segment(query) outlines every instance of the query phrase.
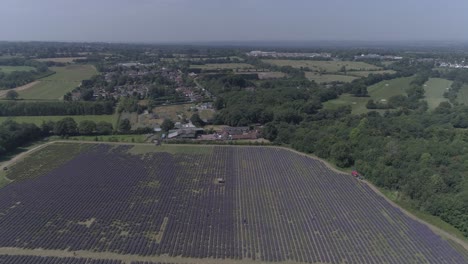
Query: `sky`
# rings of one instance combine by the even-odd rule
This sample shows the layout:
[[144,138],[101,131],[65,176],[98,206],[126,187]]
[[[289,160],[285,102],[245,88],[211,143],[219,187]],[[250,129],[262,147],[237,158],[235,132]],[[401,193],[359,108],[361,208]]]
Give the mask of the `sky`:
[[74,41],[97,42],[149,42],[156,43],[173,42],[248,41],[320,41],[324,40],[373,41],[449,41],[468,40],[468,14],[468,0],[462,0],[39,0],[0,0],[0,40],[15,41]]

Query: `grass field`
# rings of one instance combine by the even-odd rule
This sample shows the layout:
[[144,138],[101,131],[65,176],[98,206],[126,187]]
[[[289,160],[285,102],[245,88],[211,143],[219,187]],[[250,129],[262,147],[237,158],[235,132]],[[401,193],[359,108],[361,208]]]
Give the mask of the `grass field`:
[[77,87],[83,79],[88,79],[97,73],[96,69],[91,65],[69,65],[71,66],[59,67],[54,67],[50,68],[57,73],[50,76],[40,79],[38,83],[30,88],[19,92],[20,98],[25,99],[57,100],[62,99],[63,95]]
[[339,98],[328,101],[323,103],[324,108],[327,109],[335,109],[339,107],[344,106],[350,105],[352,109],[352,113],[355,114],[360,114],[365,113],[369,110],[366,107],[367,101],[372,98],[366,97],[355,97],[349,94],[342,94]]
[[190,68],[194,69],[211,70],[220,70],[229,69],[233,70],[238,69],[240,70],[245,69],[255,68],[252,65],[244,63],[222,63],[218,64],[214,64],[194,65],[190,65]]
[[322,83],[339,82],[343,82],[345,83],[350,82],[358,78],[356,77],[347,75],[329,74],[321,74],[314,72],[306,72],[305,75],[309,80],[313,80],[317,83]]
[[379,70],[375,71],[351,71],[347,72],[348,75],[360,77],[366,77],[370,75],[371,74],[391,74],[396,73],[395,71],[391,70]]
[[0,72],[2,72],[6,74],[8,74],[15,71],[31,71],[36,69],[34,67],[24,66],[6,66],[0,65]]
[[425,92],[425,99],[428,103],[429,108],[431,109],[435,109],[441,102],[448,101],[448,99],[443,96],[444,92],[448,90],[453,82],[448,80],[439,78],[430,78],[428,81],[424,86]]
[[72,63],[74,60],[79,59],[86,59],[86,57],[65,57],[61,58],[46,58],[36,59],[37,61],[41,61],[46,62],[44,61],[49,61],[61,63]]
[[348,70],[366,71],[373,70],[381,70],[382,68],[364,62],[354,61],[323,61],[301,60],[288,60],[268,59],[263,60],[263,62],[279,66],[291,66],[295,68],[307,67],[314,71],[324,71],[330,73],[339,72],[343,65]]
[[[366,108],[367,101],[371,99],[375,101],[389,100],[388,99],[393,96],[402,94],[404,95],[406,90],[409,86],[414,77],[404,77],[380,82],[369,87],[368,88],[369,97],[355,97],[348,94],[342,94],[339,98],[325,102],[323,107],[330,109],[334,109],[340,106],[344,106],[349,105],[352,107],[352,114],[359,114],[364,113],[370,111],[377,111],[375,110],[370,110]],[[386,111],[384,110],[376,110],[379,111]]]
[[377,101],[381,101],[382,99],[387,100],[391,97],[397,95],[406,94],[406,90],[410,87],[410,84],[414,77],[404,77],[395,79],[383,81],[368,87],[368,92],[371,98]]
[[78,123],[84,120],[88,120],[96,122],[105,121],[113,124],[115,128],[117,121],[117,115],[76,115],[74,116],[28,116],[6,117],[4,116],[0,117],[0,122],[4,122],[5,120],[10,119],[20,123],[33,123],[39,126],[44,122],[48,121],[52,121],[56,122],[66,117],[70,117],[74,119]]
[[463,104],[468,105],[468,85],[464,84],[466,85],[461,86],[463,87],[459,90],[457,97],[457,102]]
[[[12,256],[16,252],[29,253],[24,255],[51,257],[67,251],[72,258],[85,255],[94,260],[106,255],[107,263],[121,263],[123,259],[144,263],[217,263],[221,264],[268,263],[466,263],[467,258],[460,249],[374,192],[371,186],[350,176],[331,169],[323,162],[286,149],[269,147],[196,146],[180,145],[175,146],[58,143],[45,147],[12,166],[7,176],[15,181],[0,190],[0,251]],[[72,263],[58,260],[43,259],[26,263]]]

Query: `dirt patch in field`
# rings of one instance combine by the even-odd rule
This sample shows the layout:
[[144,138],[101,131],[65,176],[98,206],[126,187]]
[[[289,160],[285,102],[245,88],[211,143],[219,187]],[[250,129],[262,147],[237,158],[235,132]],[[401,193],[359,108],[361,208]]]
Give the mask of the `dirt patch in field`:
[[13,89],[5,90],[0,91],[0,98],[3,97],[5,97],[8,91],[12,90],[17,91],[17,92],[26,90],[31,88],[37,84],[41,82],[39,81],[36,81],[29,83],[19,87]]

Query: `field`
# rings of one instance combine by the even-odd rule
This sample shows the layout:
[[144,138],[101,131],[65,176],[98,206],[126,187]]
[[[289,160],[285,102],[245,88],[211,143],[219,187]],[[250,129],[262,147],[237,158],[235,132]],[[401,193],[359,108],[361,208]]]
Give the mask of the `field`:
[[317,83],[321,83],[340,82],[350,82],[358,78],[353,76],[348,75],[328,74],[321,74],[314,72],[306,72],[305,75],[309,80],[313,80]]
[[86,59],[86,57],[64,57],[62,58],[47,58],[35,59],[38,61],[49,61],[61,63],[72,63],[74,60],[79,59]]
[[382,68],[364,62],[354,61],[323,61],[301,60],[290,60],[268,59],[263,60],[263,62],[268,63],[279,66],[291,66],[295,68],[308,67],[312,71],[318,72],[323,71],[330,73],[339,72],[342,66],[345,66],[347,70],[365,71],[374,70],[381,70]]
[[194,65],[190,65],[190,68],[194,69],[211,70],[221,70],[228,69],[233,70],[240,69],[238,70],[254,68],[252,65],[244,63],[221,63],[219,64],[214,64]]
[[[361,114],[369,111],[366,107],[368,100],[372,99],[375,101],[387,101],[391,97],[397,95],[404,95],[407,88],[409,88],[410,84],[414,77],[404,77],[380,82],[369,87],[368,88],[369,97],[355,97],[348,94],[342,94],[339,98],[325,102],[324,104],[325,108],[334,109],[340,106],[351,105],[353,114]],[[379,111],[385,111],[383,110],[376,110]]]
[[51,67],[51,70],[55,71],[56,73],[50,76],[40,79],[38,83],[28,89],[19,92],[19,97],[23,99],[57,100],[62,99],[63,95],[77,87],[81,82],[83,80],[89,78],[98,73],[92,65],[69,65],[71,66],[59,67]]
[[2,72],[6,74],[8,74],[14,71],[31,71],[36,69],[34,67],[24,66],[6,66],[0,65],[0,72]]
[[248,71],[244,71],[242,72],[235,72],[235,74],[257,74],[258,78],[258,79],[262,80],[271,79],[275,79],[282,78],[286,76],[286,74],[282,72],[266,72]]
[[115,128],[117,121],[117,115],[75,115],[73,116],[15,116],[11,117],[1,116],[0,119],[0,123],[6,121],[4,120],[10,119],[15,121],[19,123],[33,123],[39,126],[44,122],[48,121],[52,121],[56,122],[66,117],[70,117],[74,119],[78,123],[84,120],[88,120],[96,122],[104,121],[112,123]]
[[396,73],[395,71],[391,70],[378,70],[376,71],[351,71],[347,72],[348,75],[360,77],[367,77],[371,74],[392,74]]
[[464,85],[459,91],[457,97],[457,102],[461,103],[462,104],[468,105],[468,85]]
[[445,91],[447,91],[450,87],[452,83],[453,82],[445,79],[437,78],[430,78],[428,82],[424,85],[425,93],[425,99],[428,103],[429,108],[431,109],[435,109],[441,102],[448,101],[443,95]]
[[[285,149],[261,147],[234,147],[122,145],[55,143],[26,158],[10,168],[7,176],[14,181],[0,190],[0,261],[7,258],[10,263],[47,261],[51,263],[145,263],[249,263],[276,262],[299,263],[467,263],[468,259],[458,247],[439,236],[426,226],[403,213],[377,194],[365,183],[330,169],[322,162]],[[225,183],[218,183],[218,178],[224,179]]]
[[398,78],[390,80],[380,82],[369,87],[368,88],[368,92],[372,99],[376,101],[381,101],[382,99],[387,100],[392,96],[401,95],[405,95],[407,90],[410,86],[410,84],[414,77],[401,77],[403,78]]

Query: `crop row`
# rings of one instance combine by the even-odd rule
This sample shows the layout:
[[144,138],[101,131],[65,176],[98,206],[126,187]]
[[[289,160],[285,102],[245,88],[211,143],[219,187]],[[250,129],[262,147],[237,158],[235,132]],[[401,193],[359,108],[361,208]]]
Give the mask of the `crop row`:
[[[347,175],[336,173],[326,167],[322,162],[282,149],[254,147],[215,147],[211,154],[175,154],[156,152],[143,155],[130,155],[126,146],[114,147],[98,145],[83,152],[62,166],[43,176],[9,185],[0,190],[0,247],[8,247],[58,249],[74,251],[85,250],[140,255],[164,255],[198,258],[239,259],[332,263],[465,263],[468,261],[447,242],[432,232],[429,228],[410,218],[376,194],[365,184]],[[225,183],[216,182],[216,178],[223,178]]]

